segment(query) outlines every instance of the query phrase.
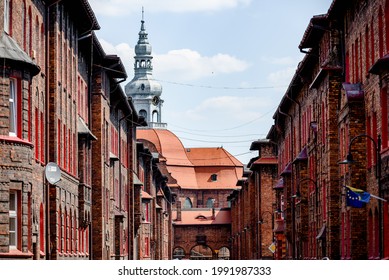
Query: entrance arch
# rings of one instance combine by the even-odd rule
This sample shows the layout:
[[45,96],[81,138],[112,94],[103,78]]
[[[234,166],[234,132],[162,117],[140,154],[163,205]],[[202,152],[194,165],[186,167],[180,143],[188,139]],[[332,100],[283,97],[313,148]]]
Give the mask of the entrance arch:
[[217,257],[218,259],[229,260],[230,258],[230,252],[229,248],[225,247],[221,247],[217,253]]
[[205,245],[197,245],[193,247],[190,252],[190,259],[193,260],[210,260],[213,258],[213,254],[212,250],[209,246]]
[[176,247],[173,252],[173,259],[178,259],[180,260],[184,258],[185,256],[185,251],[184,249],[180,247]]

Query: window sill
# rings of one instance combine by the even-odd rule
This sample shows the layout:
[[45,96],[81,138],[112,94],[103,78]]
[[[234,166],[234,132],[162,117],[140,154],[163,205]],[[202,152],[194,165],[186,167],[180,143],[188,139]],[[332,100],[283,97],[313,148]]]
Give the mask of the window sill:
[[31,148],[35,146],[30,142],[30,141],[22,139],[16,136],[8,136],[0,135],[0,141],[4,141],[14,143],[25,145],[31,147]]
[[24,259],[28,259],[33,257],[33,255],[30,251],[26,252],[23,252],[19,250],[15,249],[9,249],[11,250],[7,253],[0,253],[0,257],[3,258],[13,258]]

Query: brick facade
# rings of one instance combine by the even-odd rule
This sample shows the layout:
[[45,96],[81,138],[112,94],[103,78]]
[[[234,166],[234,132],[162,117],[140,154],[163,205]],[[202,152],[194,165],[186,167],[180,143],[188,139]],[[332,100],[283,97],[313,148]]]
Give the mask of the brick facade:
[[265,140],[253,142],[251,148],[253,150],[258,150],[259,156],[252,159],[248,165],[249,170],[244,173],[244,178],[237,183],[242,187],[234,192],[228,197],[231,202],[232,227],[230,240],[232,251],[232,259],[271,259],[275,258],[274,253],[267,248],[279,238],[275,235],[276,221],[279,218],[276,211],[278,206],[274,203],[276,200],[276,192],[274,188],[276,181],[277,170],[276,151],[275,145]]
[[[140,254],[139,230],[141,215],[140,187],[135,170],[137,165],[136,126],[143,122],[138,116],[133,105],[118,84],[127,78],[123,64],[116,55],[106,55],[94,33],[100,27],[88,2],[84,0],[69,3],[65,1],[25,1],[11,0],[8,7],[10,16],[8,20],[4,18],[6,5],[1,5],[0,12],[1,42],[2,46],[10,46],[21,51],[14,57],[1,57],[0,80],[0,239],[0,258],[61,259],[137,259]],[[150,244],[158,248],[158,255],[154,254],[152,258],[171,258],[171,209],[161,191],[158,201],[158,213],[152,218],[161,222],[153,227],[160,235],[150,238]],[[49,185],[45,177],[45,166],[50,162],[57,164],[61,171],[61,181]]]
[[[346,205],[346,194],[345,185],[360,188],[380,197],[387,198],[386,188],[387,176],[386,170],[381,168],[382,173],[376,172],[379,167],[378,163],[385,161],[388,144],[387,86],[384,81],[387,73],[387,61],[384,55],[388,50],[387,31],[389,2],[378,1],[356,1],[352,3],[333,1],[326,15],[313,16],[298,48],[307,54],[300,64],[274,116],[275,124],[269,133],[269,138],[278,143],[279,174],[283,180],[283,187],[286,246],[287,258],[300,259],[318,259],[326,257],[333,259],[362,259],[387,257],[388,215],[386,203],[374,198],[362,208],[354,208]],[[355,164],[351,165],[338,164],[351,152]],[[375,155],[378,149],[382,150],[378,159]],[[380,146],[378,134],[384,139]]]

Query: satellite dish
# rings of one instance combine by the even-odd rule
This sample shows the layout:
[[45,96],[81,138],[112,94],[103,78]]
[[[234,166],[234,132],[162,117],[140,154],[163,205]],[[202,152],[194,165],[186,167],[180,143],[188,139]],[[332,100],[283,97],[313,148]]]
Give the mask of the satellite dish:
[[61,170],[57,164],[52,162],[50,162],[46,165],[45,170],[45,174],[46,178],[50,184],[55,184],[61,180]]

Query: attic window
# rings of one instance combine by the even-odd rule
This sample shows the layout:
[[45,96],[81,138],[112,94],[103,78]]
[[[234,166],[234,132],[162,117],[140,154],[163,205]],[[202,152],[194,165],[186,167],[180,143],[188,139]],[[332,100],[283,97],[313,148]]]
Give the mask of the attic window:
[[212,174],[211,177],[211,181],[217,181],[217,174]]
[[201,215],[198,215],[195,219],[203,220],[207,220],[207,218],[203,215],[199,214]]

